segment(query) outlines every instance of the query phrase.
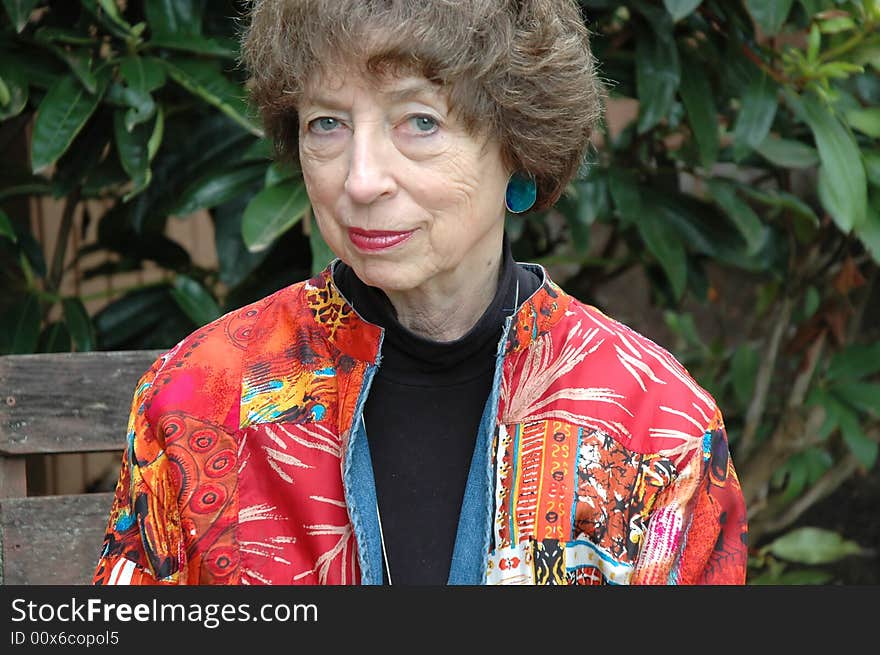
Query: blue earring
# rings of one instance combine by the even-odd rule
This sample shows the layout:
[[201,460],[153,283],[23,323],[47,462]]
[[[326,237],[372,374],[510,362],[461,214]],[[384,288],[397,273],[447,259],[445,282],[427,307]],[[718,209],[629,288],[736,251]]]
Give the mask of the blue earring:
[[522,213],[528,211],[535,204],[537,196],[537,187],[535,178],[531,173],[513,172],[508,181],[505,197],[505,205],[508,211],[512,213]]

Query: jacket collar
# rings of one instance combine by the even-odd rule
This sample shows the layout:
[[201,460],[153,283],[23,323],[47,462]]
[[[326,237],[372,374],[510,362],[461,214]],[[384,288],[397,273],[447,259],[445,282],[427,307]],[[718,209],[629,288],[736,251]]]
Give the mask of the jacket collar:
[[[333,281],[333,273],[340,260],[336,258],[319,274],[306,282],[305,287],[306,302],[316,322],[328,341],[344,354],[363,362],[378,365],[380,358],[380,346],[383,335],[383,328],[367,321],[358,314]],[[528,347],[549,330],[565,315],[572,298],[551,280],[545,268],[536,264],[518,264],[529,269],[541,278],[542,284],[534,293],[519,304],[507,338],[506,353],[513,353]]]

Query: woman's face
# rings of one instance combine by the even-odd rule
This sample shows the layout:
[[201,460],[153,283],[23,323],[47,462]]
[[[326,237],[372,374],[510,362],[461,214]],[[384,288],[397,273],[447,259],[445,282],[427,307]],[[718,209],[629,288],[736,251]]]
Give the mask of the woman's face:
[[504,193],[509,172],[505,170],[497,143],[471,137],[450,110],[440,88],[419,76],[389,77],[382,86],[371,86],[360,73],[344,70],[308,87],[298,108],[300,124],[300,159],[305,183],[320,230],[331,250],[351,267],[363,282],[389,292],[404,293],[416,290],[448,292],[467,287],[469,282],[499,259],[504,217]]

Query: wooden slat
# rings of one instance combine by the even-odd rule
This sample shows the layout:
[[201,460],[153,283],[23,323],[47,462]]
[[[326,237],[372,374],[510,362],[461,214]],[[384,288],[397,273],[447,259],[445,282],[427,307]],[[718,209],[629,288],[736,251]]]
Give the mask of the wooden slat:
[[27,495],[27,484],[26,461],[25,457],[0,457],[0,498],[13,497],[23,497]]
[[50,496],[0,500],[0,534],[2,538],[2,566],[3,578],[0,584],[50,584],[54,585],[89,584],[95,568],[106,528],[114,493],[101,493],[66,496]]
[[70,353],[0,356],[0,453],[14,454],[87,452],[122,448],[134,386],[161,351],[117,351],[112,352]]

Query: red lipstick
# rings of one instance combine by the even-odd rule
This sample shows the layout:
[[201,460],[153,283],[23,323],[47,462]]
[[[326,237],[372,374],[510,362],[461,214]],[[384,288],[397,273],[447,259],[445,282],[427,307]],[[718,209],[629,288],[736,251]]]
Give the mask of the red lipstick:
[[414,232],[414,230],[404,231],[379,231],[365,230],[354,228],[349,228],[348,233],[350,240],[357,249],[366,252],[377,252],[389,249],[407,240]]

